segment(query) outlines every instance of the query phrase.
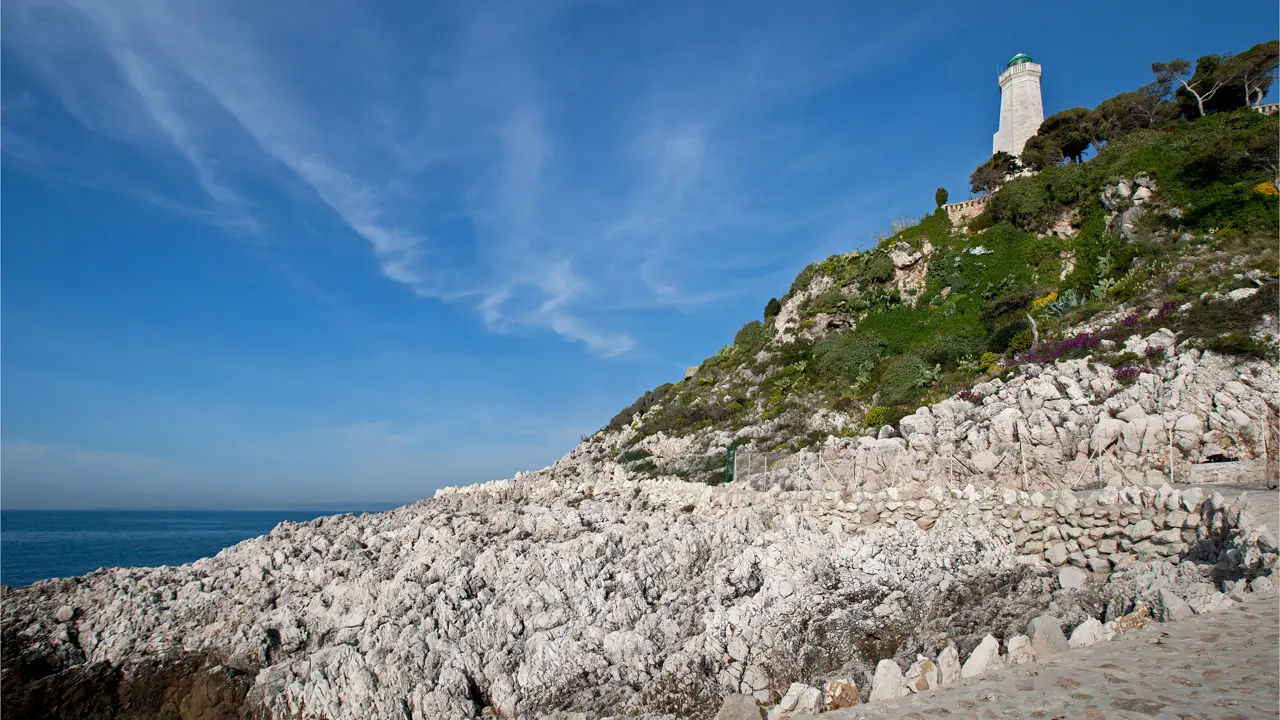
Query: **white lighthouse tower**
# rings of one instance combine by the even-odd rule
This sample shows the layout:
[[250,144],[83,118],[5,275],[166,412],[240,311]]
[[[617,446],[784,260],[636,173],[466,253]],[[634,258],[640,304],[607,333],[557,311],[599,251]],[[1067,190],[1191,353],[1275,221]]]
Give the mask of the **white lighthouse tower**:
[[1033,62],[1030,56],[1020,53],[1013,57],[999,76],[999,84],[1001,91],[1001,103],[999,127],[993,138],[993,153],[1003,151],[1016,157],[1020,155],[1027,140],[1035,135],[1044,119],[1040,87],[1042,71],[1041,66]]

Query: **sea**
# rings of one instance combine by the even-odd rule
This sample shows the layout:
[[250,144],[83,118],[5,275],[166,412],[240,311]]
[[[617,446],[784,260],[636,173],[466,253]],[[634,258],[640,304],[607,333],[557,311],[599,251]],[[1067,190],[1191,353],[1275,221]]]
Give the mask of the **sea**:
[[9,510],[0,510],[0,585],[23,586],[44,579],[81,575],[103,567],[179,565],[212,555],[243,540],[266,534],[282,521],[298,522],[350,511],[345,510],[240,511],[184,510],[89,510],[77,511]]

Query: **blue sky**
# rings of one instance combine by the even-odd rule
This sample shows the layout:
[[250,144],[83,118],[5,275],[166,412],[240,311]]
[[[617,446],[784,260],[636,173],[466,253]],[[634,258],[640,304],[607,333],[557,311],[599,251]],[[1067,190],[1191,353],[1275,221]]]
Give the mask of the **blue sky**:
[[1174,3],[692,3],[564,2],[488,3],[11,1],[4,3],[2,183],[3,507],[353,507],[416,500],[440,486],[499,478],[552,462],[637,396],[718,350],[810,261],[867,245],[894,215],[927,213],[938,184],[962,199],[969,171],[989,155],[998,112],[997,66],[1019,51],[1043,63],[1045,112],[1089,104],[1149,81],[1151,61],[1241,49],[1276,35],[1275,2]]

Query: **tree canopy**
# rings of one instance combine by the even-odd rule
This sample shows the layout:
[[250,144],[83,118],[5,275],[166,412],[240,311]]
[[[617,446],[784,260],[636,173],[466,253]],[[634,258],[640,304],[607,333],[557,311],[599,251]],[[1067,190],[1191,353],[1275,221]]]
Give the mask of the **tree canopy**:
[[985,163],[977,168],[970,176],[971,192],[987,194],[1001,187],[1007,178],[1015,174],[1021,169],[1017,159],[1010,154],[1003,151],[998,151]]

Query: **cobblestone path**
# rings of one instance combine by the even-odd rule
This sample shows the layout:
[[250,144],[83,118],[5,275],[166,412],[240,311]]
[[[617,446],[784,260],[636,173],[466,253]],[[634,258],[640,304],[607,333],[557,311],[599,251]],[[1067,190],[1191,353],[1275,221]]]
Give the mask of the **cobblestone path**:
[[898,720],[1014,718],[1056,720],[1113,720],[1119,718],[1162,718],[1232,720],[1280,717],[1280,598],[1275,589],[1255,594],[1228,610],[1175,623],[1151,622],[1144,628],[1088,648],[1075,649],[1050,660],[1009,667],[932,692],[807,717],[831,720],[894,719]]

